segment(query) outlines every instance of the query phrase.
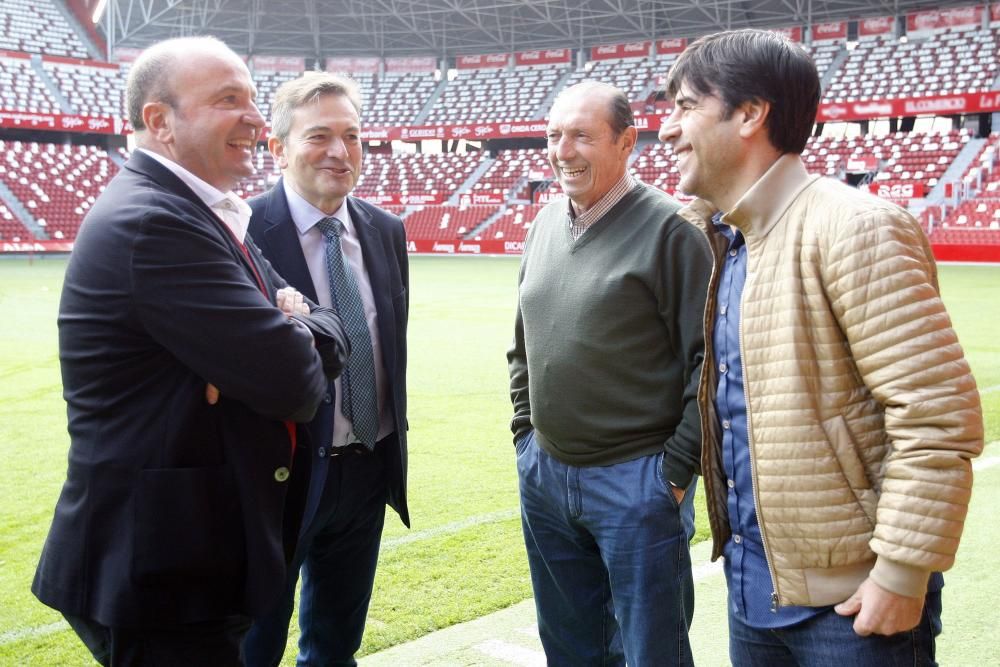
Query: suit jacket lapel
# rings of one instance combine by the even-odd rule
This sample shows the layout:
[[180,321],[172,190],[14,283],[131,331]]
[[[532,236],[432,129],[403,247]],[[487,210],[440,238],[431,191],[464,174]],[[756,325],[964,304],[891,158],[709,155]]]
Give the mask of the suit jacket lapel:
[[364,260],[376,307],[381,352],[385,369],[389,378],[393,377],[392,373],[395,366],[395,348],[392,343],[395,335],[395,323],[391,300],[394,295],[390,294],[390,287],[386,270],[388,259],[385,255],[381,232],[372,221],[370,214],[357,206],[353,198],[348,197],[347,206],[361,245]]
[[284,191],[283,185],[280,181],[268,192],[264,214],[265,227],[261,238],[256,239],[266,251],[274,268],[289,284],[299,286],[299,291],[315,303],[319,301],[303,253],[297,230],[292,218]]
[[[138,149],[130,157],[125,166],[151,179],[167,190],[188,200],[201,209],[207,222],[223,237],[230,248],[232,255],[244,268],[253,285],[258,285],[249,259],[238,245],[238,241],[226,227],[224,223],[207,204],[176,175],[156,160]],[[258,274],[264,275],[258,258],[256,264]],[[270,293],[266,295],[270,302],[274,302],[273,288]],[[270,287],[265,277],[265,287]]]

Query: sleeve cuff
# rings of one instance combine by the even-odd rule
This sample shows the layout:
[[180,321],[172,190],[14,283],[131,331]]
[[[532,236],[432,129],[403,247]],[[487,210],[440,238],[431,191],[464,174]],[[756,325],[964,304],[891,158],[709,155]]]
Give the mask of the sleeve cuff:
[[668,451],[663,459],[663,473],[668,482],[677,487],[685,489],[689,486],[694,476],[694,470],[680,462],[675,461]]
[[879,586],[891,592],[908,597],[922,597],[926,594],[930,571],[893,561],[879,555],[869,576]]

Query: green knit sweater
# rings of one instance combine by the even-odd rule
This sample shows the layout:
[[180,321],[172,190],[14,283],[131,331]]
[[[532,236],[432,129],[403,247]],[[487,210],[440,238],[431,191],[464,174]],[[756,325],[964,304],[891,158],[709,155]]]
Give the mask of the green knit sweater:
[[514,342],[508,353],[515,439],[533,427],[538,445],[558,460],[576,466],[609,465],[666,450],[664,469],[670,481],[684,487],[699,469],[701,443],[696,391],[703,355],[703,313],[712,260],[705,235],[676,214],[680,206],[663,192],[640,183],[576,241],[571,236],[565,199],[551,203],[537,215],[527,238],[519,278],[519,293]]

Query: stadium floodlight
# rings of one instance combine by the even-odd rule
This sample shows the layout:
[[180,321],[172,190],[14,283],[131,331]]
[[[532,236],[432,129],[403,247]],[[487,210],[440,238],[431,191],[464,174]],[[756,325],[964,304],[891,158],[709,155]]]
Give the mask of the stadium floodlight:
[[101,19],[107,4],[107,0],[99,0],[93,12],[92,17],[92,22],[95,24],[99,23]]

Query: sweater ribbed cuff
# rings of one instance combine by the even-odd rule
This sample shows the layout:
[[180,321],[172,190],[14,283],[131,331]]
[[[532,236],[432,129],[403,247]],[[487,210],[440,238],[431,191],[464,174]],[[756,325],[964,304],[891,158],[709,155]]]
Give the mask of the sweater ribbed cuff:
[[893,561],[879,555],[869,576],[879,586],[891,592],[908,597],[922,597],[926,595],[930,571]]

